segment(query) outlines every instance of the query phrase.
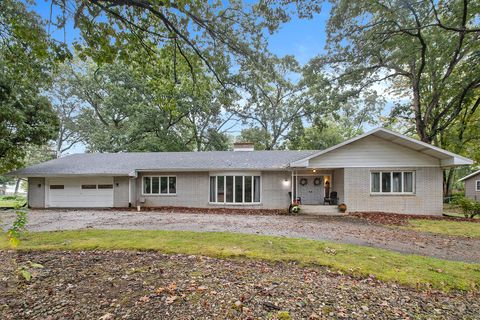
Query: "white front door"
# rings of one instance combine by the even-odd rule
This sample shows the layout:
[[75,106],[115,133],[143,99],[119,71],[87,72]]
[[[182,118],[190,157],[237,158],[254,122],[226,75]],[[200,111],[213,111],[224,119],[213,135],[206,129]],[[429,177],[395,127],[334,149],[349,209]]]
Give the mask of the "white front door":
[[113,207],[113,177],[74,177],[70,178],[49,178],[46,182],[46,207],[62,207],[66,208],[85,207]]
[[324,181],[323,176],[300,176],[296,179],[298,179],[298,195],[301,199],[301,204],[323,204],[324,196]]

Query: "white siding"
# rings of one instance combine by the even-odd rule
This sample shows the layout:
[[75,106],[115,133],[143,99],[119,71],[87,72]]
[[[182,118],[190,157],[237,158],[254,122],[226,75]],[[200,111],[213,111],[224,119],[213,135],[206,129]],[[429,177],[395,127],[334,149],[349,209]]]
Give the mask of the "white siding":
[[128,207],[129,203],[129,177],[115,177],[114,180],[114,207]]
[[31,208],[44,208],[45,206],[45,178],[28,178],[28,190],[27,194],[28,200],[28,206]]
[[327,167],[331,168],[352,167],[397,167],[404,166],[425,167],[440,166],[440,160],[411,149],[377,137],[369,136],[332,151],[309,160],[309,167]]

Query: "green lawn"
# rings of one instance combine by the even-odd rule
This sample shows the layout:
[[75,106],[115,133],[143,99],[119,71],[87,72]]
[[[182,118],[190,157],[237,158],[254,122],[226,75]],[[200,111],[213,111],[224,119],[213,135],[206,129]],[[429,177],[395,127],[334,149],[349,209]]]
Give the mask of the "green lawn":
[[[353,245],[329,243],[311,240],[229,233],[208,233],[177,231],[104,230],[79,230],[68,231],[29,233],[22,239],[18,249],[25,250],[76,250],[111,249],[156,250],[166,253],[194,254],[222,258],[247,258],[271,261],[294,261],[308,265],[322,265],[351,274],[362,276],[373,275],[383,281],[395,281],[402,284],[421,287],[430,286],[444,290],[455,289],[468,290],[480,288],[480,264],[473,264],[443,260],[415,255],[406,255],[385,250]],[[10,248],[6,238],[0,242],[0,249]]]
[[0,208],[14,208],[17,206],[23,206],[26,202],[26,198],[21,196],[16,196],[18,197],[12,196],[0,196]]
[[409,225],[405,228],[412,229],[417,231],[458,236],[464,236],[469,237],[480,238],[480,223],[476,222],[455,221],[441,220],[426,220],[416,219],[414,220],[409,220]]

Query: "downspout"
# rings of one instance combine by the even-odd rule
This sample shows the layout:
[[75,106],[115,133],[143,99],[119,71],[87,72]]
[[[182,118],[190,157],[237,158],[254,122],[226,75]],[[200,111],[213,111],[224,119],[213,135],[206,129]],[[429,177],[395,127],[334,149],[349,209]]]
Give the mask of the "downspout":
[[137,171],[135,170],[129,174],[128,187],[128,202],[129,202],[128,206],[129,208],[132,207],[132,180],[135,180],[138,176]]
[[131,180],[132,180],[129,176],[128,183],[128,207],[130,208],[132,206],[131,195]]

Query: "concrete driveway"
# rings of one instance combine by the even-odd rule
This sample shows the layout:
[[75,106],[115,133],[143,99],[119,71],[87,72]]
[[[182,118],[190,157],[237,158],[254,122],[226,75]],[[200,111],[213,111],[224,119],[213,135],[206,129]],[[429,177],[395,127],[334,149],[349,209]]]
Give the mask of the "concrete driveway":
[[[480,262],[480,239],[473,239],[430,234],[388,226],[370,224],[358,218],[349,216],[338,217],[326,216],[281,216],[206,214],[153,212],[141,212],[117,210],[30,210],[28,216],[29,220],[28,227],[29,231],[47,231],[81,229],[87,228],[110,229],[178,230],[214,232],[230,232],[269,235],[331,241],[341,243],[355,244],[387,249],[403,253],[410,253],[452,260],[475,262]],[[7,226],[13,219],[14,213],[8,211],[0,212],[0,218]]]

